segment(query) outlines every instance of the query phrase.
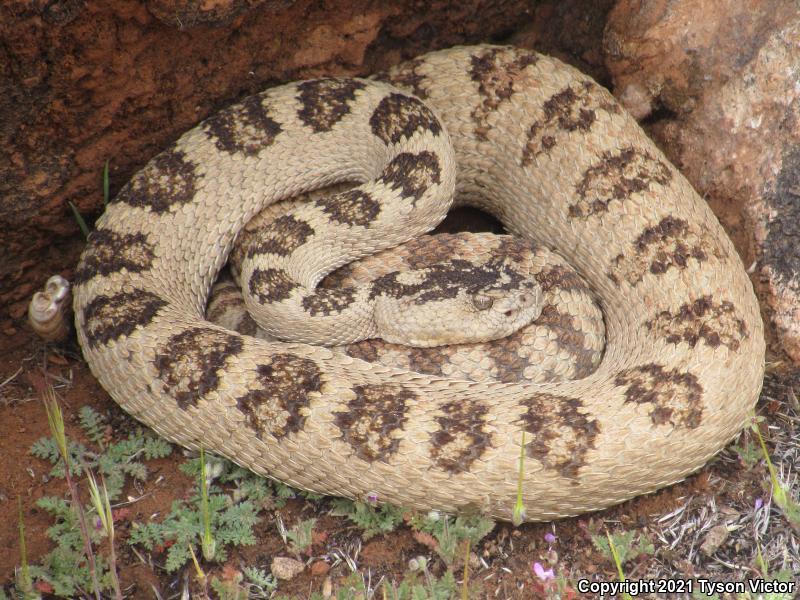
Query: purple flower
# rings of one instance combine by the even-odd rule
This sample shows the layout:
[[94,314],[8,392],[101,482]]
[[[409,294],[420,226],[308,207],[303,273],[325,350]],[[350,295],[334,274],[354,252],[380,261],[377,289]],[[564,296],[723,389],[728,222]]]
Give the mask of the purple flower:
[[378,501],[378,494],[374,492],[369,492],[371,493],[367,494],[366,499],[367,503],[371,505],[377,505]]
[[758,497],[755,502],[755,510],[758,511],[763,505],[763,501],[762,497]]
[[554,572],[552,568],[545,570],[540,562],[534,562],[532,569],[535,575],[542,581],[546,581],[554,579]]
[[549,532],[547,533],[546,533],[544,537],[545,541],[549,544],[553,544],[556,540],[557,539],[555,535]]

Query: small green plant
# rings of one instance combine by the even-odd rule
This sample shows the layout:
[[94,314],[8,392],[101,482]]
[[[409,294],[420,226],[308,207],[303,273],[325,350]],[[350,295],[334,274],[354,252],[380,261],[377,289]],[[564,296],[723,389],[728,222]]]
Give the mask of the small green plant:
[[[205,453],[202,461],[198,459],[187,461],[180,469],[198,478],[198,489],[189,500],[177,500],[173,502],[170,512],[162,522],[134,523],[128,542],[133,545],[140,545],[149,551],[166,551],[165,570],[172,572],[182,567],[191,557],[197,544],[201,546],[208,526],[209,536],[214,542],[214,561],[224,561],[227,555],[226,547],[232,545],[252,545],[256,543],[253,528],[259,521],[257,514],[261,507],[261,503],[270,493],[267,483],[259,484],[251,481],[236,488],[234,492],[236,498],[215,485],[208,485],[206,492],[207,508],[203,508],[203,482],[205,478]],[[231,465],[228,461],[221,461],[221,470],[218,480],[223,483],[230,481],[231,473],[246,473],[246,477],[253,478],[258,477]]]
[[525,431],[522,431],[520,447],[519,469],[518,476],[516,501],[512,513],[512,523],[517,527],[523,523],[526,517],[526,513],[523,501],[523,493],[522,489],[524,477],[525,442]]
[[246,582],[245,584],[250,598],[269,598],[272,593],[277,589],[278,585],[277,581],[271,574],[267,574],[265,570],[254,567],[246,566],[242,570]]
[[336,516],[345,516],[363,530],[362,539],[367,540],[375,536],[393,531],[397,526],[403,522],[404,510],[391,504],[382,504],[377,506],[363,502],[358,502],[343,498],[333,499],[334,510],[330,513]]
[[106,420],[89,406],[83,406],[79,412],[81,426],[90,440],[100,448],[92,449],[72,440],[64,441],[67,461],[62,460],[62,447],[55,437],[41,438],[34,443],[30,450],[30,454],[54,464],[50,476],[64,478],[66,474],[65,464],[69,466],[69,476],[79,475],[82,467],[98,473],[103,477],[111,502],[118,498],[122,491],[127,475],[142,482],[147,479],[148,470],[141,458],[149,460],[168,456],[172,451],[171,445],[159,438],[138,428],[125,439],[113,442],[106,446],[103,442],[107,425]]
[[[167,456],[171,451],[171,446],[163,441],[138,431],[125,440],[107,444],[106,439],[107,423],[100,414],[86,406],[79,410],[80,424],[90,442],[100,448],[91,448],[67,438],[62,414],[53,390],[49,387],[44,398],[52,437],[39,439],[31,448],[31,454],[52,463],[51,476],[65,478],[70,492],[70,501],[57,497],[43,497],[35,503],[55,519],[55,524],[48,529],[48,535],[56,547],[42,559],[41,563],[30,567],[30,576],[57,596],[70,597],[91,594],[99,598],[101,592],[112,590],[117,598],[122,598],[115,567],[114,527],[110,504],[121,492],[127,475],[143,480],[147,477],[147,469],[140,459]],[[91,501],[90,505],[84,507],[80,502],[77,477],[83,473],[87,474]],[[94,552],[102,545],[104,535],[109,541],[109,560]],[[102,486],[98,486],[89,468],[101,473]]]
[[109,542],[109,573],[114,591],[116,600],[122,600],[122,594],[116,568],[116,556],[114,540],[115,538],[115,531],[111,506],[106,486],[104,481],[102,481],[102,487],[98,487],[95,479],[91,472],[88,472],[88,478],[90,489],[90,497],[100,522]]
[[109,160],[107,159],[104,164],[102,184],[103,184],[103,201],[104,207],[108,205],[110,193],[109,170]]
[[423,517],[416,515],[411,518],[410,523],[413,529],[430,534],[437,540],[436,551],[448,567],[454,564],[460,548],[468,541],[473,547],[494,528],[494,521],[477,515],[461,515],[453,517],[433,512]]
[[[76,205],[72,201],[67,201],[70,207],[74,217],[85,238],[88,238],[91,232],[91,229],[86,222]],[[109,164],[109,160],[107,159],[104,164],[102,175],[102,180],[103,202],[105,208],[108,204],[110,197]]]
[[21,593],[23,598],[34,598],[38,597],[34,590],[27,559],[27,548],[21,498],[18,496],[18,523],[19,537],[20,559],[20,568],[16,575],[16,580],[18,589]]
[[244,567],[241,572],[236,571],[222,578],[211,576],[210,585],[220,600],[251,600],[268,599],[277,588],[277,582],[271,575],[267,575],[263,570],[252,567]]
[[737,454],[743,465],[749,469],[753,468],[759,461],[761,457],[761,450],[758,445],[746,438],[745,439],[742,445],[735,445],[731,447]]
[[408,574],[400,584],[384,582],[383,589],[383,597],[389,600],[452,600],[457,598],[457,585],[453,573],[448,570],[439,578],[434,577],[424,568],[422,575],[415,573]]
[[759,441],[769,472],[772,488],[772,494],[776,504],[780,507],[786,518],[795,530],[800,531],[800,504],[792,499],[791,492],[787,486],[782,485],[778,478],[776,470],[771,460],[764,440],[761,434],[758,424],[762,419],[758,417],[753,416],[750,427],[757,437]]
[[49,427],[51,432],[53,445],[57,451],[57,456],[64,464],[64,474],[71,496],[74,513],[77,517],[77,529],[83,542],[83,548],[88,564],[89,576],[91,580],[91,587],[97,600],[100,600],[101,587],[98,581],[98,570],[97,563],[92,546],[92,540],[86,520],[86,516],[81,504],[77,484],[71,475],[70,451],[69,453],[62,412],[56,398],[55,392],[52,386],[48,386],[45,393],[44,401]]
[[200,477],[201,499],[201,514],[203,526],[202,546],[203,556],[205,560],[210,561],[214,560],[215,555],[216,543],[211,530],[211,517],[208,498],[208,482],[206,470],[205,453],[202,447],[200,449],[200,462],[201,468]]
[[243,579],[242,573],[237,573],[233,578],[228,580],[212,577],[210,583],[211,588],[216,592],[217,597],[221,600],[243,600],[248,598],[247,591],[240,585]]
[[317,519],[313,519],[304,520],[299,522],[286,532],[286,536],[290,542],[290,550],[294,553],[298,555],[310,548],[313,542],[313,529]]
[[[336,600],[361,600],[367,597],[367,589],[361,577],[358,573],[353,573],[338,587],[333,597]],[[311,600],[329,600],[332,596],[327,596],[315,591],[309,598]],[[294,600],[284,596],[277,596],[274,600]]]
[[461,600],[468,600],[469,592],[469,567],[470,545],[470,541],[468,538],[464,544],[465,548],[463,577],[462,588]]
[[76,206],[70,201],[68,203],[73,213],[75,219],[85,238],[89,237],[91,230]]
[[[623,583],[626,579],[622,565],[622,560],[610,533],[606,531],[607,542],[618,573],[618,580]],[[630,594],[627,592],[623,592],[622,595],[624,600],[632,600]]]
[[[56,523],[47,529],[47,535],[54,544],[54,549],[43,557],[38,565],[30,565],[30,574],[33,579],[44,584],[55,596],[71,598],[93,593],[95,582],[100,590],[105,591],[113,588],[108,564],[102,555],[97,555],[91,566],[86,557],[85,542],[78,520],[77,511],[73,507],[74,503],[55,497],[43,497],[36,502],[36,506],[48,513]],[[89,531],[89,538],[93,544],[99,545],[102,540],[100,529],[92,527]]]
[[592,541],[595,548],[599,551],[607,558],[615,562],[625,563],[643,554],[650,555],[654,553],[655,549],[651,541],[644,536],[640,536],[635,540],[637,536],[635,531],[630,531],[617,534],[592,535]]

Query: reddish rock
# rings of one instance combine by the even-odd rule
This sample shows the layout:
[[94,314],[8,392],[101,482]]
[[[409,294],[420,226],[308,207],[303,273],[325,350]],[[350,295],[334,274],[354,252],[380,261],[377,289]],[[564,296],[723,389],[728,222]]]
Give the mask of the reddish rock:
[[[73,202],[90,223],[102,208],[101,173],[106,159],[110,164],[112,195],[158,151],[209,114],[243,96],[282,82],[325,74],[368,74],[429,50],[462,43],[476,43],[512,33],[527,22],[534,0],[468,0],[460,2],[402,0],[397,2],[284,0],[114,0],[99,2],[78,0],[11,0],[0,4],[0,196],[0,291],[0,314],[13,302],[28,299],[19,282],[44,283],[40,273],[45,267],[70,277],[80,246],[80,232],[67,202]],[[33,272],[18,265],[32,259],[39,268]]]
[[621,0],[609,16],[605,41],[608,66],[614,81],[614,92],[638,117],[651,116],[650,132],[708,201],[732,238],[747,268],[756,262],[756,285],[768,310],[777,339],[790,357],[800,364],[800,142],[800,7],[796,2],[783,0],[739,1],[655,0],[637,1]]
[[327,575],[331,568],[330,564],[324,561],[317,561],[312,564],[310,571],[313,576],[322,576]]
[[614,80],[615,94],[636,117],[641,119],[660,109],[680,115],[688,114],[696,108],[698,99],[707,89],[717,89],[733,77],[738,77],[742,67],[751,61],[775,30],[796,14],[797,4],[792,0],[620,0],[609,14],[604,41],[606,64]]

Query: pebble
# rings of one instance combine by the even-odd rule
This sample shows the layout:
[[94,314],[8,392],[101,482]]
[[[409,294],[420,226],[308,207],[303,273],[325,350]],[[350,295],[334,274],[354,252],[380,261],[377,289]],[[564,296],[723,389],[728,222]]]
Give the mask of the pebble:
[[298,560],[288,557],[274,557],[271,566],[271,571],[274,577],[280,580],[291,580],[299,574],[305,569],[305,564]]
[[700,550],[707,556],[712,556],[717,550],[727,539],[729,535],[729,529],[724,523],[711,528],[705,536],[705,538],[700,547]]

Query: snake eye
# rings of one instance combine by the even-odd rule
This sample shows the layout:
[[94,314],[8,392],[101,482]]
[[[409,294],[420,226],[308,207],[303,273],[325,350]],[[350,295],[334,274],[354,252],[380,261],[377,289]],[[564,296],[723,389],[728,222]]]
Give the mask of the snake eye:
[[492,297],[480,294],[473,295],[473,303],[475,307],[479,310],[485,310],[491,307],[493,303],[493,299]]

